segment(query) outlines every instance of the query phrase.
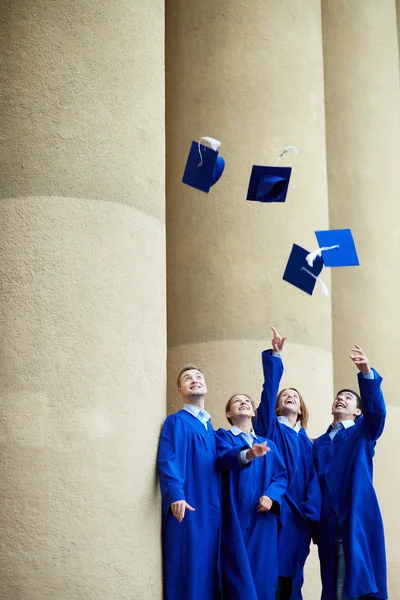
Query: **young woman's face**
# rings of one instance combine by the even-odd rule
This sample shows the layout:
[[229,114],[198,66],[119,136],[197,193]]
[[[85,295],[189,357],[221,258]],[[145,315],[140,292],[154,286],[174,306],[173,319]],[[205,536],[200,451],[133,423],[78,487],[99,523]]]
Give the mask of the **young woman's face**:
[[230,403],[230,408],[225,415],[230,418],[231,418],[234,422],[235,418],[244,416],[251,417],[255,417],[255,412],[253,408],[252,404],[248,397],[244,395],[238,395],[234,396]]
[[298,414],[301,413],[301,409],[300,400],[299,396],[296,390],[288,388],[290,389],[283,390],[280,395],[277,410],[280,415],[284,415],[288,413],[294,413]]

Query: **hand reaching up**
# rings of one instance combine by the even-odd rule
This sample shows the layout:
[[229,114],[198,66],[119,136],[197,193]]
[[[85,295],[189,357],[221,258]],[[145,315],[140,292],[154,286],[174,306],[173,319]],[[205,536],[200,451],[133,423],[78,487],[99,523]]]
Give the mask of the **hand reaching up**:
[[365,374],[371,371],[371,367],[368,359],[361,347],[358,345],[356,343],[354,349],[353,347],[351,351],[358,354],[349,354],[352,361],[361,372]]
[[272,332],[273,330],[272,347],[274,352],[282,352],[284,344],[287,338],[288,337],[282,337],[279,333],[275,328],[271,326]]

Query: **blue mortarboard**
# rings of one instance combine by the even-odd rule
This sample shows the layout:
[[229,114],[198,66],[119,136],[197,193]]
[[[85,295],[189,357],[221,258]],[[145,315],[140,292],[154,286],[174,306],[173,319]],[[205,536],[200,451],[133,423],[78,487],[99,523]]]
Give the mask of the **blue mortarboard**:
[[350,229],[339,229],[333,230],[316,231],[315,234],[320,248],[318,252],[320,257],[322,253],[323,264],[327,267],[359,266],[359,262],[355,245],[352,234]]
[[[312,295],[318,277],[323,267],[323,262],[321,257],[317,256],[312,266],[307,263],[306,258],[309,253],[307,250],[295,244],[294,243],[289,257],[283,277],[284,280],[305,292]],[[324,284],[320,281],[323,291],[324,289]]]
[[219,156],[218,149],[221,143],[212,138],[204,137],[200,138],[210,142],[211,148],[195,141],[192,142],[183,177],[182,182],[201,191],[208,193],[211,186],[215,184],[220,178],[224,170],[225,164],[223,157]]
[[291,167],[265,166],[254,165],[251,173],[247,195],[247,200],[266,202],[285,202],[289,184],[292,169]]

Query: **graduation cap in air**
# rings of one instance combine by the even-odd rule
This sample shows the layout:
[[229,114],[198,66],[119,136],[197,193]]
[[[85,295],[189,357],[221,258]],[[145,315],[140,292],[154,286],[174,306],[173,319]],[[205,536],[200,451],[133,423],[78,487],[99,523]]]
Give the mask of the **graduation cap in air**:
[[297,149],[293,146],[287,146],[279,156],[275,166],[267,166],[253,165],[248,188],[247,196],[247,200],[263,202],[285,202],[288,190],[292,168],[290,167],[281,167],[277,165],[281,157],[288,152],[293,152],[297,153]]
[[316,257],[322,257],[324,266],[329,267],[359,266],[359,261],[353,237],[350,229],[337,229],[333,230],[316,231],[315,233],[319,245],[318,249],[308,255],[307,260],[308,264],[312,265]]
[[[218,151],[221,143],[213,138],[202,136],[198,142],[193,141],[190,149],[183,177],[182,182],[201,191],[208,193],[211,186],[215,184],[220,178],[225,168],[225,161]],[[201,143],[202,140],[209,143],[210,147]]]
[[317,280],[321,287],[321,293],[324,295],[329,295],[328,289],[323,281],[318,277],[323,267],[323,261],[320,256],[316,256],[311,266],[307,261],[307,257],[310,253],[307,250],[294,243],[283,275],[283,279],[307,294],[312,295]]

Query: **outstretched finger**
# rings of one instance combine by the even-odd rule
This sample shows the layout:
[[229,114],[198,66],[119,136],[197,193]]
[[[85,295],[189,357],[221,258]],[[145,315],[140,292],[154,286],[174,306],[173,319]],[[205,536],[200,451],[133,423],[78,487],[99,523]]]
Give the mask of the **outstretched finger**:
[[195,511],[195,508],[191,507],[187,502],[186,505],[186,509],[190,511]]
[[272,325],[271,328],[272,332],[273,330],[274,337],[280,337],[278,332]]
[[362,348],[356,344],[355,345],[351,350],[353,352],[357,352],[359,353],[364,354],[364,352]]

